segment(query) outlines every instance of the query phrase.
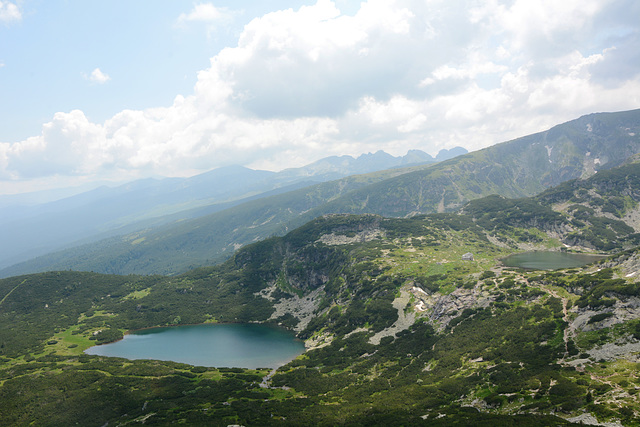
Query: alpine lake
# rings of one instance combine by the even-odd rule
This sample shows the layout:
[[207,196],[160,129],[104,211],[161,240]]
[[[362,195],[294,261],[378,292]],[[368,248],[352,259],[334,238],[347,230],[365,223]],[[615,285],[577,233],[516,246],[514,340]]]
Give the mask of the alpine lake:
[[[171,361],[209,367],[268,368],[276,368],[287,363],[305,351],[304,342],[296,338],[292,332],[272,325],[258,324],[203,324],[197,325],[162,327],[135,331],[125,335],[123,339],[113,343],[95,346],[85,350],[86,354],[135,359],[151,359]],[[502,264],[509,267],[544,270],[580,267],[606,257],[599,255],[544,251],[535,251],[511,255],[501,260]]]
[[543,270],[550,270],[581,267],[590,263],[598,261],[606,257],[606,255],[571,253],[552,251],[534,251],[521,253],[511,255],[500,260],[504,266],[528,269]]
[[209,367],[233,367],[254,369],[259,368],[276,368],[287,363],[305,351],[304,342],[296,338],[292,332],[272,325],[256,324],[202,324],[196,325],[164,327],[141,330],[129,333],[120,341],[92,347],[86,350],[85,354],[136,359],[151,359],[171,361]]

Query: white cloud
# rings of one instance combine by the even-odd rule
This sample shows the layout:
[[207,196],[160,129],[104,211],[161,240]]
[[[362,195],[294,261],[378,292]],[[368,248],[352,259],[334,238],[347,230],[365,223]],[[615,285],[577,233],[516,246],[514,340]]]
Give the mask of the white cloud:
[[111,77],[105,73],[100,70],[100,68],[95,68],[91,73],[91,74],[87,76],[84,77],[92,82],[99,84],[103,84],[111,80]]
[[406,43],[417,44],[408,34],[414,15],[409,9],[394,1],[373,1],[365,3],[355,16],[342,16],[333,3],[327,0],[321,0],[312,6],[304,6],[298,11],[288,10],[271,13],[249,23],[240,37],[237,48],[226,49],[219,56],[218,68],[211,71],[232,76],[239,95],[236,99],[242,107],[263,118],[306,116],[336,116],[357,103],[360,97],[371,95],[389,96],[403,82],[404,66],[416,60],[407,57],[416,48]]
[[[364,1],[356,14],[344,16],[332,1],[320,0],[315,5],[269,13],[246,24],[235,45],[223,49],[211,59],[209,69],[199,71],[192,95],[177,96],[171,106],[140,111],[124,110],[103,123],[91,123],[82,112],[59,113],[43,127],[41,135],[11,144],[0,144],[0,176],[4,179],[26,179],[56,175],[109,177],[188,174],[234,163],[276,169],[298,166],[329,155],[362,153],[382,149],[397,155],[415,147],[433,153],[459,144],[471,150],[537,131],[590,112],[631,109],[640,106],[640,76],[638,60],[638,28],[626,22],[624,35],[611,38],[612,10],[608,1],[542,1],[546,9],[541,11],[522,0],[514,1],[462,2],[406,0]],[[216,21],[223,12],[210,4],[199,4],[177,20],[184,22]],[[604,84],[605,69],[612,73],[625,57],[625,74]],[[109,77],[96,68],[103,81]]]
[[593,28],[593,17],[614,0],[566,0],[561,2],[553,0],[541,0],[534,2],[526,0],[518,0],[511,2],[492,0],[483,3],[478,7],[471,9],[470,16],[472,22],[484,23],[494,31],[505,34],[504,43],[510,46],[511,50],[526,49],[536,49],[544,45],[546,49],[561,49],[587,35]]
[[190,12],[180,14],[176,21],[175,26],[178,28],[185,28],[197,24],[204,25],[207,31],[207,37],[211,37],[219,28],[220,26],[227,25],[233,21],[234,12],[233,12],[224,7],[217,7],[210,3],[196,3]]
[[188,13],[181,14],[178,18],[178,24],[184,24],[188,22],[197,22],[212,23],[226,19],[230,15],[226,8],[218,8],[210,3],[200,3],[195,5],[193,9]]
[[99,145],[102,134],[100,125],[90,123],[81,111],[75,110],[69,113],[56,113],[52,121],[43,125],[42,134],[14,144],[4,144],[0,149],[5,159],[4,177],[25,179],[60,174],[75,176],[96,173],[104,163],[103,159],[95,159],[104,155]]
[[494,62],[479,57],[478,55],[472,54],[465,63],[457,67],[453,67],[447,64],[441,66],[435,69],[430,77],[425,78],[420,82],[420,86],[427,86],[446,79],[474,79],[479,76],[485,74],[500,74],[510,70],[507,66],[494,63]]
[[14,21],[19,21],[23,18],[20,10],[16,4],[9,1],[4,1],[0,0],[0,22],[8,23]]

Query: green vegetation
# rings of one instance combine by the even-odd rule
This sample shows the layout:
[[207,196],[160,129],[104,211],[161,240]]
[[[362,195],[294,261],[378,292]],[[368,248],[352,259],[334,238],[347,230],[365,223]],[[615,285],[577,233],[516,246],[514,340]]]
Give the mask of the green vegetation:
[[[507,199],[496,195],[468,203],[460,213],[442,213],[400,218],[350,214],[321,216],[281,237],[271,237],[240,249],[230,260],[218,266],[198,268],[177,276],[122,276],[61,271],[0,279],[0,425],[109,425],[184,423],[198,425],[416,425],[562,425],[587,412],[600,421],[636,425],[640,410],[637,400],[640,378],[634,352],[640,339],[639,284],[628,269],[636,269],[640,248],[631,248],[626,213],[637,206],[640,195],[632,190],[636,168],[631,165],[610,171],[609,179],[603,172],[533,198]],[[176,324],[214,322],[276,322],[296,330],[298,336],[318,345],[269,376],[269,370],[196,367],[172,362],[123,360],[82,354],[88,346],[118,340],[127,330]],[[616,253],[594,266],[542,273],[501,267],[498,259],[521,249],[556,247],[562,242],[576,249],[606,249]],[[588,232],[599,238],[603,245],[595,245]],[[474,260],[462,259],[470,251]]]
[[[575,307],[601,299],[635,296],[635,285],[614,277],[613,269],[605,269],[595,273],[509,273],[490,270],[506,251],[490,243],[482,226],[466,217],[447,214],[400,219],[348,215],[323,217],[281,238],[268,239],[241,250],[232,260],[218,267],[198,269],[177,277],[109,276],[87,273],[61,272],[11,278],[0,281],[0,293],[9,294],[0,307],[2,339],[0,372],[3,425],[11,425],[43,422],[57,424],[121,422],[212,424],[413,424],[427,419],[435,423],[514,424],[563,424],[563,419],[585,407],[601,419],[633,420],[635,414],[603,400],[616,391],[605,381],[590,379],[563,362],[567,349],[562,302],[544,289],[580,291]],[[323,288],[323,301],[300,336],[333,335],[330,345],[312,350],[280,369],[266,389],[258,386],[267,371],[195,367],[171,362],[133,361],[84,355],[81,351],[92,343],[118,340],[123,330],[169,324],[178,316],[186,323],[200,323],[212,318],[224,321],[264,321],[274,312],[269,301],[255,294],[271,284],[276,285],[276,302]],[[418,298],[451,298],[471,292],[486,296],[489,306],[471,305],[462,309],[418,311]],[[412,325],[373,344],[371,338],[400,320],[394,301],[413,286],[417,288],[404,311],[418,319]],[[626,333],[622,330],[590,337],[585,333],[570,342],[573,356]],[[633,381],[635,366],[596,361],[588,363],[597,372],[614,369]],[[364,242],[325,244],[322,235],[354,237],[365,231],[376,237]],[[473,251],[475,261],[461,261],[462,252]],[[287,313],[285,324],[296,325],[295,313]],[[597,314],[591,324],[613,316]],[[635,334],[637,322],[624,329]],[[625,404],[633,406],[631,393]]]
[[[238,247],[275,235],[281,235],[322,215],[339,213],[372,214],[403,218],[408,216],[438,212],[456,212],[469,201],[492,195],[513,198],[530,197],[550,188],[539,200],[515,201],[509,212],[521,222],[520,230],[513,230],[518,242],[538,244],[540,238],[551,239],[530,228],[544,226],[546,215],[558,216],[543,210],[558,198],[580,204],[585,199],[597,213],[608,213],[612,218],[600,218],[596,224],[579,218],[566,218],[563,223],[575,223],[580,229],[568,243],[573,246],[588,243],[593,250],[613,250],[619,246],[619,240],[629,238],[628,247],[640,244],[640,236],[635,236],[619,222],[627,211],[637,205],[638,175],[624,169],[617,171],[610,168],[621,164],[638,151],[640,110],[585,116],[543,132],[493,146],[439,163],[353,176],[255,200],[220,211],[220,206],[208,206],[214,213],[194,219],[178,221],[48,255],[4,270],[5,276],[40,271],[71,269],[116,274],[178,274],[199,266],[216,264],[230,258]],[[520,217],[517,211],[522,203],[528,204],[527,209],[540,204],[530,218]],[[593,174],[597,168],[598,173],[584,185],[582,179],[565,185],[561,183]],[[585,161],[593,160],[593,169],[585,168]],[[600,196],[593,198],[587,197],[591,189]]]

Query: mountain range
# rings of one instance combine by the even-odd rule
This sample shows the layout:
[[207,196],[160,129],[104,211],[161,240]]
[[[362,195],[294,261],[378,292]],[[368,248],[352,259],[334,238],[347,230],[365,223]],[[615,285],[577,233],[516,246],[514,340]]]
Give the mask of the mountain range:
[[[189,218],[193,218],[225,209],[243,202],[308,186],[317,183],[350,175],[426,163],[441,161],[467,151],[459,147],[450,150],[442,150],[435,158],[419,150],[412,150],[405,156],[395,157],[381,151],[362,155],[356,158],[349,156],[329,157],[303,167],[286,169],[278,173],[251,169],[239,166],[224,167],[188,178],[143,179],[112,188],[105,186],[69,197],[44,203],[29,204],[27,196],[0,196],[0,236],[4,244],[0,248],[0,268],[67,246],[90,242]],[[41,193],[33,197],[47,197]]]
[[[294,229],[240,247],[224,262],[169,276],[56,271],[0,279],[0,425],[130,425],[134,424],[241,425],[527,425],[637,425],[640,418],[638,366],[640,347],[640,167],[635,151],[640,142],[630,119],[636,112],[584,117],[563,130],[540,134],[526,143],[519,140],[479,152],[475,165],[472,153],[434,165],[352,177],[257,200],[268,215],[295,209],[288,224],[313,217]],[[90,356],[82,352],[90,346],[120,339],[126,331],[159,326],[227,322],[270,323],[291,329],[308,346],[304,354],[276,370],[193,366],[183,363]],[[505,267],[503,257],[531,250],[572,253],[597,252],[602,256],[591,264],[553,270]],[[461,190],[476,175],[480,191],[502,188],[504,193],[544,189],[534,195],[513,197],[497,194],[475,197]],[[206,235],[207,217],[183,221],[184,234],[175,232],[174,243]],[[340,206],[356,211],[383,205],[397,216],[362,213],[328,213]],[[427,187],[421,196],[400,189],[416,180]],[[501,156],[519,165],[501,164],[488,171],[486,160]],[[540,153],[539,140],[545,138],[541,162],[519,158]],[[274,199],[284,203],[282,211],[270,211]],[[586,136],[568,131],[585,123]],[[231,207],[228,222],[243,211]],[[316,204],[317,210],[304,212],[303,204]],[[428,175],[438,191],[428,192]],[[602,133],[589,137],[598,125]],[[159,233],[138,238],[162,238]],[[521,180],[507,180],[515,172]],[[370,199],[360,199],[368,188]]]
[[[588,177],[600,170],[618,166],[640,151],[640,109],[624,112],[591,114],[538,133],[438,162],[347,177],[229,206],[213,205],[225,209],[205,215],[198,211],[198,217],[192,219],[165,217],[166,222],[89,244],[50,254],[0,270],[2,277],[30,272],[71,269],[117,274],[177,274],[195,267],[214,264],[226,260],[237,248],[273,235],[281,235],[319,216],[334,213],[372,213],[385,216],[404,217],[426,213],[455,211],[471,200],[494,194],[512,198],[530,196],[571,179]],[[389,155],[377,154],[364,157],[363,163],[372,165]],[[325,161],[334,164],[345,162],[339,158],[330,158]],[[415,158],[415,153],[410,152],[405,158]],[[315,165],[306,170],[317,170],[321,166]],[[455,150],[444,154],[458,154],[461,150]]]

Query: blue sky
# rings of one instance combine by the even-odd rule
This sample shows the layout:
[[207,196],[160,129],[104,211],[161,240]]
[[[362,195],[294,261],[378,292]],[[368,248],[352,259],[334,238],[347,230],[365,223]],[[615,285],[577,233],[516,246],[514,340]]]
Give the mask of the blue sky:
[[[142,109],[170,105],[177,94],[191,94],[199,71],[208,67],[210,58],[226,46],[234,45],[245,24],[255,17],[279,8],[298,7],[305,2],[294,1],[271,1],[268,9],[265,1],[243,2],[242,9],[229,10],[229,17],[217,21],[179,19],[181,15],[192,13],[197,3],[164,0],[144,1],[62,1],[41,0],[18,2],[21,19],[7,20],[0,27],[0,86],[2,97],[0,106],[4,124],[0,130],[0,142],[14,142],[38,134],[42,124],[50,121],[56,112],[80,109],[92,120],[102,122],[123,109]],[[104,84],[89,78],[96,67],[110,79]],[[216,8],[224,9],[239,2],[216,2]]]
[[186,176],[231,164],[274,170],[302,165],[330,155],[357,155],[382,149],[396,156],[416,148],[432,153],[459,145],[473,150],[547,128],[587,113],[640,108],[640,2],[633,0],[542,0],[534,2],[523,0],[398,0],[228,1],[196,2],[156,0],[116,1],[0,0],[0,194],[153,176]]

